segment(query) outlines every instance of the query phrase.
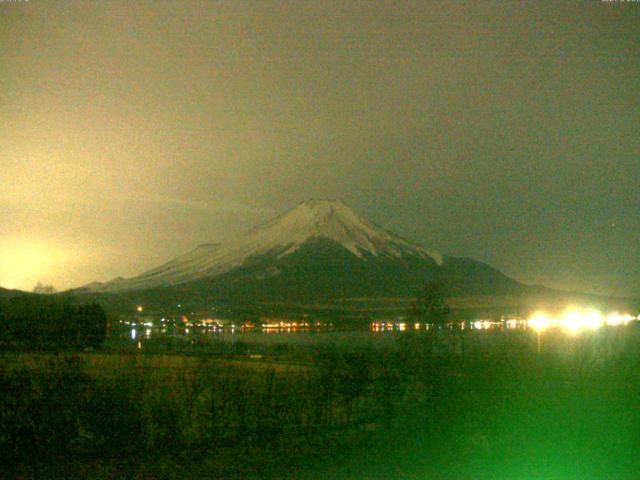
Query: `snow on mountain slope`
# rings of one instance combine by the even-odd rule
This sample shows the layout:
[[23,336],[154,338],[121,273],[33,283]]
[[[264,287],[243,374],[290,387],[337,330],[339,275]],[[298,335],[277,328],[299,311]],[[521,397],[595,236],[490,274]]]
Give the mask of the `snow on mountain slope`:
[[104,292],[151,288],[178,284],[201,278],[220,275],[242,265],[249,259],[269,254],[281,258],[293,253],[309,240],[321,238],[330,240],[342,246],[358,258],[367,256],[406,257],[416,257],[430,260],[442,265],[442,256],[411,243],[360,218],[350,209],[339,201],[319,200],[309,200],[283,215],[250,231],[237,242],[223,245],[211,244],[204,245],[157,268],[130,279],[120,279],[91,287],[92,291]]

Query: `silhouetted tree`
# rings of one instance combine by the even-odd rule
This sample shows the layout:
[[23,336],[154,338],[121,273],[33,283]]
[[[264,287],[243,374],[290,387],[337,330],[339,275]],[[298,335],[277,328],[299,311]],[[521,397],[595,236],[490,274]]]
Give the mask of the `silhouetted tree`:
[[103,342],[106,336],[107,319],[104,310],[97,304],[75,306],[59,299],[39,296],[20,296],[6,301],[0,311],[0,345],[4,348],[48,349],[97,347]]
[[447,289],[443,283],[436,281],[432,281],[425,284],[421,295],[417,300],[414,306],[414,314],[419,321],[428,323],[433,325],[442,326],[446,324],[449,318],[450,310],[445,301],[449,295]]
[[51,295],[56,293],[57,291],[53,285],[47,285],[43,284],[39,281],[33,289],[33,293],[47,295]]

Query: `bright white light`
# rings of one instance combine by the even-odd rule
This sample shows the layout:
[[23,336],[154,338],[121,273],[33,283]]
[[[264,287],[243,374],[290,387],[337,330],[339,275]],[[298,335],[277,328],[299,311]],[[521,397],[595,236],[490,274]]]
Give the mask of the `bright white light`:
[[527,322],[527,326],[534,329],[538,331],[543,331],[549,328],[553,325],[553,321],[546,313],[542,312],[536,312]]
[[575,311],[567,311],[565,313],[560,321],[560,324],[563,329],[569,332],[574,333],[581,329],[581,319],[579,314]]
[[[625,325],[636,319],[632,315],[626,314],[612,313],[605,317],[600,311],[593,309],[567,308],[560,317],[552,317],[543,312],[538,312],[526,321],[527,326],[538,331],[542,331],[551,328],[560,327],[565,331],[569,333],[577,333],[581,331],[589,330],[594,331],[605,325],[612,326],[618,326]],[[509,320],[507,324],[509,327]]]
[[599,311],[595,310],[591,310],[585,314],[582,321],[585,328],[592,330],[596,330],[603,326],[604,322],[604,317]]
[[560,326],[565,330],[571,333],[575,333],[581,330],[596,330],[603,325],[603,318],[601,313],[596,310],[583,311],[570,309],[565,311],[560,321]]
[[619,314],[616,312],[607,316],[606,323],[610,326],[614,326],[625,325],[636,319],[633,316],[628,314]]

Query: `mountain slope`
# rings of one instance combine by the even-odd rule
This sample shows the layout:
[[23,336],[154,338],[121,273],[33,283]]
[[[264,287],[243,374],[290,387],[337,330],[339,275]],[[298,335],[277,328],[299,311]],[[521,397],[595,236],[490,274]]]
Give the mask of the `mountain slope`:
[[435,279],[448,283],[453,294],[517,293],[525,287],[485,264],[469,259],[443,256],[406,240],[361,218],[339,201],[312,200],[303,203],[287,213],[250,231],[238,241],[230,244],[211,244],[203,245],[159,267],[129,279],[116,279],[106,283],[93,283],[78,291],[95,295],[108,294],[125,302],[139,301],[148,304],[168,305],[182,303],[204,306],[216,302],[244,303],[259,302],[319,302],[336,299],[357,297],[376,298],[399,296],[410,297],[417,295],[425,282]]
[[146,289],[181,284],[204,278],[218,276],[240,267],[252,264],[260,257],[283,259],[293,254],[310,241],[323,239],[337,244],[356,258],[418,258],[432,263],[441,264],[443,260],[442,256],[411,243],[360,218],[340,201],[310,200],[281,216],[248,232],[239,242],[225,245],[213,244],[204,245],[157,268],[130,279],[118,279],[102,284],[92,284],[85,286],[88,290],[98,292],[115,292]]
[[24,296],[33,295],[32,293],[19,290],[7,289],[0,287],[0,298],[11,298],[20,296]]
[[267,302],[276,300],[313,302],[358,297],[372,298],[389,297],[411,297],[418,294],[425,283],[430,280],[437,280],[448,284],[453,295],[487,294],[496,291],[514,293],[520,291],[521,285],[486,264],[467,259],[444,256],[442,264],[416,256],[394,257],[378,257],[368,254],[356,257],[336,243],[321,237],[307,242],[290,255],[280,258],[274,255],[258,257],[247,263],[222,275],[178,285],[173,288],[179,298],[214,298],[231,302],[235,300]]

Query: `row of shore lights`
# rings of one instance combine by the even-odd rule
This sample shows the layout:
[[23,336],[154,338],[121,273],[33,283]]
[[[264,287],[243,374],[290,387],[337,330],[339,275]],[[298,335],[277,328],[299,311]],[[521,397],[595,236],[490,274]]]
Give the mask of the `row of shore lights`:
[[[558,327],[569,332],[577,332],[587,330],[596,330],[603,326],[623,326],[639,318],[628,314],[612,313],[606,316],[599,311],[594,309],[587,310],[575,309],[567,309],[559,316],[552,316],[542,311],[535,312],[526,322],[527,326],[539,332]],[[144,311],[142,306],[137,306],[136,310],[140,313]]]
[[538,331],[543,331],[554,328],[560,328],[571,333],[583,331],[593,331],[605,326],[624,326],[638,318],[628,314],[612,313],[608,315],[604,315],[600,311],[593,309],[588,310],[576,309],[568,309],[558,316],[553,316],[541,311],[534,313],[527,321],[527,327],[531,328]]

